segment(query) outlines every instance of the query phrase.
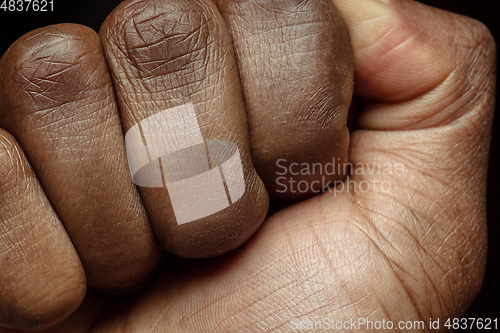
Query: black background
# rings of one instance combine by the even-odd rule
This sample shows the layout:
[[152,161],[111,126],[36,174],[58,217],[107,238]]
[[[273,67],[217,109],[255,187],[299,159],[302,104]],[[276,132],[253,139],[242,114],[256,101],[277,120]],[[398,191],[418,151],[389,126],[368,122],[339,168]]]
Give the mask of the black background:
[[[25,33],[33,29],[47,25],[66,22],[77,23],[89,26],[97,31],[108,13],[122,1],[114,0],[101,1],[95,0],[54,0],[54,12],[38,13],[12,13],[0,11],[0,54],[4,53],[8,46]],[[500,317],[500,262],[499,258],[500,242],[497,238],[500,234],[500,227],[498,223],[500,215],[500,190],[498,186],[500,182],[498,171],[500,167],[499,155],[500,151],[500,125],[497,118],[494,124],[492,147],[489,166],[488,191],[488,217],[489,239],[488,266],[482,290],[467,314],[467,317],[484,318]],[[421,2],[451,11],[476,18],[486,24],[492,32],[496,40],[500,41],[499,12],[496,5],[500,2],[491,0],[426,0]]]

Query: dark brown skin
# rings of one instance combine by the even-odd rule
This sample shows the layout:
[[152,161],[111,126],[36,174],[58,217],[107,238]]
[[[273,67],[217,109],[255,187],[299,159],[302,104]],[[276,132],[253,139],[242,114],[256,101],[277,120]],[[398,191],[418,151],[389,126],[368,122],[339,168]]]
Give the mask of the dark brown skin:
[[143,205],[135,186],[131,183],[124,147],[122,130],[112,84],[98,36],[90,29],[82,26],[65,24],[38,29],[23,36],[5,53],[0,62],[0,97],[3,101],[0,106],[0,126],[10,132],[22,146],[47,196],[75,246],[86,272],[89,285],[101,289],[121,290],[135,287],[147,278],[160,259],[161,251],[156,242]]
[[[323,191],[324,184],[333,184],[344,179],[348,170],[342,167],[340,173],[322,171],[329,162],[343,166],[348,163],[349,132],[346,126],[347,114],[351,101],[353,86],[353,60],[347,28],[342,18],[330,0],[312,1],[294,0],[220,1],[218,5],[227,23],[234,41],[247,109],[253,161],[271,196],[287,201],[296,201]],[[299,172],[302,163],[310,165],[314,163],[318,164],[314,173],[294,174]],[[298,187],[298,183],[305,185],[304,180],[309,186]]]
[[[486,258],[485,199],[486,169],[494,100],[495,47],[489,32],[479,22],[407,0],[333,0],[349,29],[350,43],[344,25],[332,3],[325,0],[231,0],[212,2],[205,0],[127,0],[112,12],[98,34],[82,25],[66,24],[41,28],[20,38],[0,59],[0,215],[0,333],[41,330],[46,333],[183,332],[290,332],[293,317],[306,320],[366,318],[397,321],[457,318],[463,314],[481,286]],[[163,109],[189,102],[195,103],[204,137],[237,143],[245,170],[246,193],[236,205],[202,220],[177,226],[165,190],[136,187],[130,178],[124,144],[124,133],[139,121]],[[271,202],[301,200],[313,193],[275,193],[275,160],[285,158],[302,163],[328,163],[332,157],[347,160],[347,144],[353,174],[344,190],[326,191],[267,216],[269,189]],[[345,124],[354,71],[354,95],[367,104],[356,119],[360,129],[348,135]],[[379,163],[403,164],[405,173],[359,173],[363,166]],[[231,252],[206,259],[186,259],[167,255],[159,273],[153,274],[163,249],[187,257],[204,257]],[[96,292],[117,293],[139,288],[152,277],[146,288],[126,298],[108,297]],[[389,191],[379,191],[383,181],[390,185]],[[316,181],[299,175],[295,180]]]
[[85,295],[86,288],[85,273],[71,241],[47,199],[21,148],[5,130],[0,130],[0,175],[2,182],[0,189],[0,220],[0,264],[1,269],[0,280],[0,325],[29,329],[38,326],[42,317],[44,325],[53,325],[76,310]]
[[268,196],[263,184],[256,172],[251,161],[246,115],[233,48],[224,21],[213,4],[209,1],[195,2],[187,0],[171,2],[158,2],[149,6],[139,3],[123,2],[108,18],[102,27],[100,33],[114,82],[121,117],[125,132],[138,122],[160,111],[191,102],[197,110],[202,110],[198,120],[204,137],[213,140],[226,140],[236,143],[240,151],[245,175],[246,191],[242,198],[235,204],[217,213],[190,223],[177,225],[166,188],[150,188],[140,187],[140,193],[159,242],[164,250],[186,257],[208,257],[225,253],[239,246],[253,234],[264,220],[268,207]]

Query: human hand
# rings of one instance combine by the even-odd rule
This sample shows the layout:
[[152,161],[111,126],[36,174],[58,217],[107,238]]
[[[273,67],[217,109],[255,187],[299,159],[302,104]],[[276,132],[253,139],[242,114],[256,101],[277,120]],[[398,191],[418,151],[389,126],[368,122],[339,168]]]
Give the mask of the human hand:
[[[27,329],[50,326],[68,316],[81,302],[86,284],[81,262],[58,218],[78,224],[89,212],[88,221],[109,221],[109,226],[93,225],[79,236],[81,248],[92,253],[91,258],[105,258],[96,267],[111,267],[107,273],[95,269],[93,284],[103,289],[123,289],[139,285],[153,269],[161,255],[145,215],[161,205],[148,204],[147,194],[141,189],[146,209],[128,178],[120,116],[125,131],[138,120],[177,101],[195,101],[204,110],[222,112],[202,125],[212,137],[222,136],[238,142],[244,164],[249,162],[245,150],[251,149],[253,161],[272,197],[279,197],[279,168],[266,173],[281,157],[279,151],[266,151],[268,143],[289,151],[286,160],[323,165],[334,157],[346,158],[345,112],[330,105],[348,105],[350,78],[331,61],[333,57],[349,58],[342,50],[341,25],[331,28],[333,14],[325,1],[221,1],[217,4],[232,34],[250,130],[248,146],[235,62],[221,16],[208,1],[172,1],[184,15],[175,21],[166,13],[173,5],[148,1],[123,3],[107,20],[100,33],[111,74],[106,71],[97,36],[81,26],[67,25],[46,28],[17,42],[1,61],[2,126],[14,135],[3,134],[2,195],[2,240],[0,288],[0,324]],[[412,1],[334,0],[348,27],[354,54],[355,97],[362,105],[348,150],[353,175],[343,184],[273,214],[250,241],[226,256],[167,267],[146,289],[126,302],[125,307],[101,306],[99,296],[90,294],[78,311],[49,331],[57,332],[160,331],[292,331],[292,317],[301,320],[368,318],[372,320],[412,321],[461,316],[480,287],[485,260],[485,177],[493,104],[494,46],[488,31],[475,20],[437,10]],[[257,225],[267,202],[259,180],[246,167],[246,179],[251,178],[256,200],[246,199],[244,217]],[[118,236],[104,245],[94,241],[105,229]],[[31,71],[24,84],[5,78],[12,73],[24,73]],[[295,123],[280,117],[279,110],[304,115]],[[37,59],[36,46],[52,55],[55,47],[58,57]],[[162,61],[169,62],[180,79],[172,80]],[[193,8],[209,19],[201,29]],[[31,92],[28,99],[18,98],[14,89]],[[292,127],[311,130],[284,136]],[[277,113],[278,119],[265,118],[267,109]],[[169,233],[154,225],[157,238]],[[207,68],[207,75],[198,76],[194,68]],[[66,219],[58,209],[68,206]],[[338,46],[324,42],[339,38]],[[44,189],[29,168],[28,159]],[[286,174],[287,181],[301,176]],[[316,179],[303,177],[309,185]],[[110,82],[115,84],[117,103]]]

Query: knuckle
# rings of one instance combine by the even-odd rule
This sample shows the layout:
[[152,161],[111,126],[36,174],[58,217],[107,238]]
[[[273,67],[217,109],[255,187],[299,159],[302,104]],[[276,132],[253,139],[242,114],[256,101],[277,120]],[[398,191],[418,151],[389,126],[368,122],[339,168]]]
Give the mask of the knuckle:
[[492,34],[486,25],[475,19],[468,17],[461,17],[456,25],[456,36],[460,37],[459,47],[466,51],[461,53],[461,59],[459,59],[459,64],[464,62],[473,64],[474,66],[481,65],[491,66],[495,63],[496,51],[496,45]]
[[316,1],[306,0],[238,0],[234,2],[239,3],[250,2],[264,9],[276,9],[278,8],[282,10],[292,10],[298,7],[307,5],[311,5]]
[[245,15],[259,16],[261,20],[274,20],[274,23],[279,24],[285,27],[290,24],[284,21],[292,19],[289,15],[303,14],[300,20],[294,17],[297,21],[293,23],[294,28],[303,24],[306,25],[317,20],[321,20],[325,13],[329,13],[329,7],[333,7],[331,0],[233,0],[227,1],[223,0],[219,0],[218,4],[221,11],[231,14],[241,15],[242,12]]
[[18,107],[17,103],[29,104],[33,107],[40,109],[62,104],[67,101],[71,101],[78,97],[78,92],[87,89],[92,82],[96,67],[95,62],[98,56],[99,44],[97,36],[90,28],[75,25],[63,24],[39,29],[29,33],[12,45],[3,57],[1,62],[2,72],[1,88],[4,99],[11,102],[11,109]]
[[[13,191],[18,191],[18,180],[21,178],[20,173],[28,172],[23,169],[23,158],[19,148],[15,143],[15,139],[10,134],[4,130],[0,129],[0,177],[2,180],[0,184],[0,196],[7,196]],[[3,201],[4,207],[8,205],[8,203]]]
[[212,46],[221,36],[221,27],[214,6],[204,1],[162,1],[147,0],[143,1],[135,1],[117,10],[106,25],[104,39],[118,50],[118,55],[115,51],[113,57],[123,58],[136,69],[139,78],[167,74],[184,69],[191,71],[193,65],[200,67],[205,65]]
[[494,39],[490,31],[484,24],[477,20],[467,17],[460,17],[455,23],[454,47],[455,55],[455,69],[450,75],[457,84],[457,99],[450,110],[459,109],[462,111],[455,113],[454,119],[465,114],[476,116],[469,119],[471,125],[474,118],[476,125],[482,124],[487,119],[491,119],[493,112],[495,81],[496,51],[496,47]]

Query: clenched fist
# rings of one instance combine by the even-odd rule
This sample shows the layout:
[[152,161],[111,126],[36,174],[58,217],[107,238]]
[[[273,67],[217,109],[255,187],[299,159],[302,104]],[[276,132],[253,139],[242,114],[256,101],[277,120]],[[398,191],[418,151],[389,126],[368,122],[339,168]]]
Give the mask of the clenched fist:
[[[49,332],[289,332],[302,320],[367,318],[395,322],[460,317],[474,298],[482,282],[486,253],[485,204],[486,171],[494,100],[495,46],[489,31],[479,22],[408,0],[126,0],[109,15],[98,34],[83,25],[63,24],[41,28],[24,35],[9,48],[0,61],[0,322],[0,333],[45,329]],[[163,251],[194,260],[168,259],[156,273]],[[125,301],[101,294],[132,293]]]

